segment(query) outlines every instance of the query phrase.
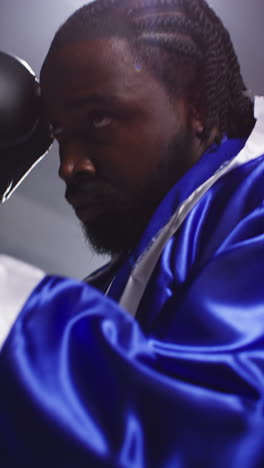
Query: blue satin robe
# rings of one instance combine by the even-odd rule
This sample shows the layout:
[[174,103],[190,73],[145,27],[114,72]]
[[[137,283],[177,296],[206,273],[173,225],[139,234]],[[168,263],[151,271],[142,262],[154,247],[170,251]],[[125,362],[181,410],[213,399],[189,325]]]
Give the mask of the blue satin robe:
[[29,467],[40,468],[95,468],[100,467],[129,468],[264,468],[264,169],[264,156],[241,166],[220,179],[201,199],[193,209],[178,232],[166,245],[153,273],[139,307],[136,319],[127,314],[117,303],[133,266],[153,237],[168,220],[179,204],[200,184],[213,174],[217,167],[234,156],[245,143],[241,140],[228,140],[219,148],[212,148],[173,188],[159,206],[137,247],[119,268],[110,288],[108,298],[88,284],[53,276],[45,277],[29,298],[6,341],[0,356],[0,427],[0,458],[3,468]]

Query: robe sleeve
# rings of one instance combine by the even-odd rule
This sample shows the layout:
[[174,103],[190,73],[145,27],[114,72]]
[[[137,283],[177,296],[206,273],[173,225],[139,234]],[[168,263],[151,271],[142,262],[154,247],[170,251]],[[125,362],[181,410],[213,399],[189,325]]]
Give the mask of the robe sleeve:
[[264,281],[263,268],[264,236],[261,232],[263,213],[261,207],[240,224],[210,260],[190,279],[184,296],[180,303],[172,296],[164,310],[164,320],[156,334],[144,335],[137,321],[124,312],[117,304],[88,285],[71,280],[47,276],[35,290],[24,307],[3,348],[0,358],[1,389],[0,398],[1,429],[0,444],[4,467],[57,467],[196,468],[215,468],[232,467],[255,468],[264,466],[264,421],[263,417],[264,361]]

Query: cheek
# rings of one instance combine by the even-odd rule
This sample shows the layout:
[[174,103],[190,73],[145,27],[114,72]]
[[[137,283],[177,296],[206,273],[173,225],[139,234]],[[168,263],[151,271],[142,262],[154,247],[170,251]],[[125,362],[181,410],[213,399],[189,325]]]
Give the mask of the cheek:
[[156,187],[157,191],[159,190],[161,176],[161,172],[160,168],[162,165],[160,161],[154,160],[146,156],[146,152],[135,154],[128,153],[127,155],[125,164],[118,164],[115,172],[113,175],[113,183],[120,193],[120,196],[128,200],[138,200],[142,199],[151,187]]
[[140,190],[142,191],[146,185],[150,184],[152,180],[157,180],[163,161],[166,156],[172,136],[172,131],[163,123],[157,124],[155,119],[155,126],[151,119],[147,119],[136,126],[130,126],[117,133],[113,141],[110,145],[106,145],[100,149],[100,154],[98,158],[98,166],[102,175],[112,184],[124,193],[135,193]]

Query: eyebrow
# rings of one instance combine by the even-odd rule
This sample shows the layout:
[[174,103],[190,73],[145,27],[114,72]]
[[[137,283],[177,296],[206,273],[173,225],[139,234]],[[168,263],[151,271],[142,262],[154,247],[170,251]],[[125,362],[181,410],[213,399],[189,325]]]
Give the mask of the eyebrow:
[[[111,107],[115,105],[120,105],[121,101],[120,97],[112,95],[107,96],[99,94],[94,94],[86,96],[85,95],[78,98],[73,99],[66,104],[67,109],[72,110],[82,107],[96,105],[106,106]],[[55,138],[64,132],[64,128],[55,122],[52,126],[52,133]]]
[[72,109],[74,109],[81,106],[92,105],[106,105],[111,106],[116,105],[120,105],[121,101],[120,97],[119,97],[112,95],[107,96],[98,94],[92,94],[94,95],[82,96],[80,97],[72,100],[67,104],[67,108]]

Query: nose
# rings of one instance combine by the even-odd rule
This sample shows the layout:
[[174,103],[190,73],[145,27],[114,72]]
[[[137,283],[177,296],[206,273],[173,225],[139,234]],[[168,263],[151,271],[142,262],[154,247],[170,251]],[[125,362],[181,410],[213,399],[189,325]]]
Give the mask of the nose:
[[66,184],[78,173],[85,173],[93,177],[96,173],[96,168],[91,156],[89,156],[87,148],[84,148],[83,145],[77,142],[74,142],[63,145],[59,145],[60,163],[59,172],[59,176]]

